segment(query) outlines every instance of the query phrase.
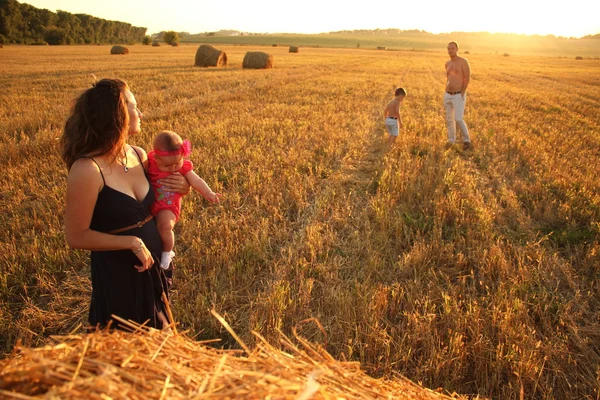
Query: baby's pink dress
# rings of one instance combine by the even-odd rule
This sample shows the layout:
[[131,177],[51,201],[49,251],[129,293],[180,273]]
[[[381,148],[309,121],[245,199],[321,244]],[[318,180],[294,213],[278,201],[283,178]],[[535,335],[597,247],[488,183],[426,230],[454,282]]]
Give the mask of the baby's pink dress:
[[[165,191],[163,186],[158,181],[172,174],[174,172],[164,172],[160,171],[155,159],[155,152],[151,150],[148,154],[148,177],[155,193],[156,201],[152,204],[151,209],[152,214],[154,215],[163,210],[171,210],[175,215],[177,220],[179,219],[182,195],[179,193]],[[193,170],[193,164],[190,160],[184,159],[183,166],[178,172],[185,176],[185,174]]]

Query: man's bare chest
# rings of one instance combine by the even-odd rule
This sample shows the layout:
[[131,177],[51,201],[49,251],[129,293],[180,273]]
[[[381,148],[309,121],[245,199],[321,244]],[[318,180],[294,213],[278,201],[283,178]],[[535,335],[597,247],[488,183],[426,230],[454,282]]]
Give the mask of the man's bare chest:
[[461,76],[462,74],[462,66],[460,63],[456,62],[448,62],[446,65],[446,71],[448,76]]

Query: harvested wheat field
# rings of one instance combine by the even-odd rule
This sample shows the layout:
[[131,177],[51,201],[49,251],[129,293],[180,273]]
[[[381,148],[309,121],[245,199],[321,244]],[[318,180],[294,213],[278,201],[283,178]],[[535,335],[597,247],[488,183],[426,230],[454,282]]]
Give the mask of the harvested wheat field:
[[440,400],[452,398],[421,387],[400,376],[392,381],[372,378],[361,371],[359,363],[337,361],[321,347],[316,346],[297,336],[292,340],[282,335],[277,347],[272,346],[258,333],[254,333],[258,344],[251,350],[242,342],[243,351],[214,349],[206,343],[197,342],[184,335],[163,332],[129,323],[130,332],[116,331],[99,331],[89,334],[52,337],[52,343],[37,349],[17,347],[10,358],[0,362],[0,395],[4,398],[25,398],[38,397],[68,399],[187,399],[191,398],[230,399],[348,399]]
[[[346,49],[304,47],[298,55],[271,39],[265,46],[218,46],[229,58],[222,68],[196,68],[192,62],[199,45],[185,44],[161,52],[149,46],[131,45],[129,57],[110,56],[110,46],[5,46],[1,49],[0,132],[0,207],[0,348],[5,372],[32,355],[73,351],[59,382],[69,382],[91,349],[133,347],[114,364],[138,357],[174,360],[170,372],[148,367],[148,392],[160,398],[162,389],[188,393],[175,370],[197,366],[179,353],[156,353],[160,343],[215,355],[210,376],[204,374],[195,390],[227,390],[251,383],[248,377],[217,381],[233,360],[242,372],[267,359],[279,378],[300,395],[318,361],[326,372],[316,377],[322,397],[349,397],[368,386],[389,395],[399,376],[447,395],[500,399],[598,399],[600,395],[600,164],[600,60],[563,57],[528,56],[501,47],[496,54],[469,47],[472,76],[468,91],[465,115],[474,149],[445,148],[446,126],[443,104],[447,51],[377,51],[374,46]],[[222,197],[220,205],[211,205],[195,192],[184,197],[180,220],[175,227],[176,271],[171,295],[174,318],[189,337],[227,350],[200,350],[192,340],[146,332],[119,344],[100,344],[99,336],[121,341],[123,334],[84,336],[91,293],[89,253],[67,248],[64,232],[64,207],[67,170],[60,159],[58,143],[72,99],[95,80],[91,77],[119,77],[128,82],[144,115],[140,131],[128,141],[148,150],[157,131],[171,129],[192,142],[194,169]],[[404,125],[394,146],[387,147],[383,110],[398,85],[409,92],[400,109]],[[246,52],[269,52],[276,60],[276,67],[267,71],[241,68]],[[322,350],[297,352],[282,341],[282,333],[297,344],[294,331]],[[74,382],[84,385],[94,362],[83,362]],[[75,335],[58,349],[42,348],[55,336]],[[238,342],[209,311],[215,309],[241,338]],[[119,368],[119,381],[135,373],[138,363]],[[289,352],[298,365],[279,364],[288,358],[279,351]],[[21,341],[21,355],[11,355],[16,342]],[[110,371],[95,379],[114,379]],[[259,384],[274,385],[270,375]],[[322,325],[303,323],[312,317]],[[146,379],[137,375],[128,382]]]

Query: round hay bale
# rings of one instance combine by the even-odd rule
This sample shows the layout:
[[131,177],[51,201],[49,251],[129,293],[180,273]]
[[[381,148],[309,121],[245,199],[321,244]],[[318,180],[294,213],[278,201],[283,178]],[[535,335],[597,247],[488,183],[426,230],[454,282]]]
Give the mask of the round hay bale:
[[385,50],[388,48],[384,46],[377,46],[377,49],[380,50]]
[[[575,60],[583,60],[583,57],[581,56],[577,56],[576,55]],[[0,43],[0,47],[1,49],[1,45]]]
[[1,42],[0,44],[0,48],[3,48],[3,44]]
[[153,42],[152,45],[154,47],[160,47],[160,43],[158,42]]
[[118,45],[116,45],[111,48],[111,54],[129,54],[129,52],[128,48]]
[[200,46],[197,50],[195,58],[195,66],[206,67],[219,67],[227,65],[227,57],[226,53],[220,50],[215,49],[213,46],[204,44]]
[[174,47],[178,47],[179,45],[179,43],[177,42],[173,42],[171,45]]
[[299,47],[295,46],[290,46],[289,48],[289,52],[292,53],[298,53],[299,49]]
[[273,68],[273,56],[263,52],[247,52],[243,60],[243,68],[260,69],[266,69]]

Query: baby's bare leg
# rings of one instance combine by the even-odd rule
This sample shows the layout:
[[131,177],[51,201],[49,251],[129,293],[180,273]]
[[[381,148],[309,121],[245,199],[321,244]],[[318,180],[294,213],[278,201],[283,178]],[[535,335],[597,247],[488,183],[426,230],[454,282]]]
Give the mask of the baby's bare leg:
[[176,220],[175,214],[169,210],[162,210],[156,215],[157,227],[162,243],[162,250],[160,266],[164,269],[168,269],[172,259],[175,255],[173,251],[174,243],[174,235],[173,230]]
[[157,227],[162,243],[162,250],[168,252],[173,250],[174,244],[174,235],[173,230],[176,220],[176,216],[172,211],[168,210],[162,210],[156,215]]

